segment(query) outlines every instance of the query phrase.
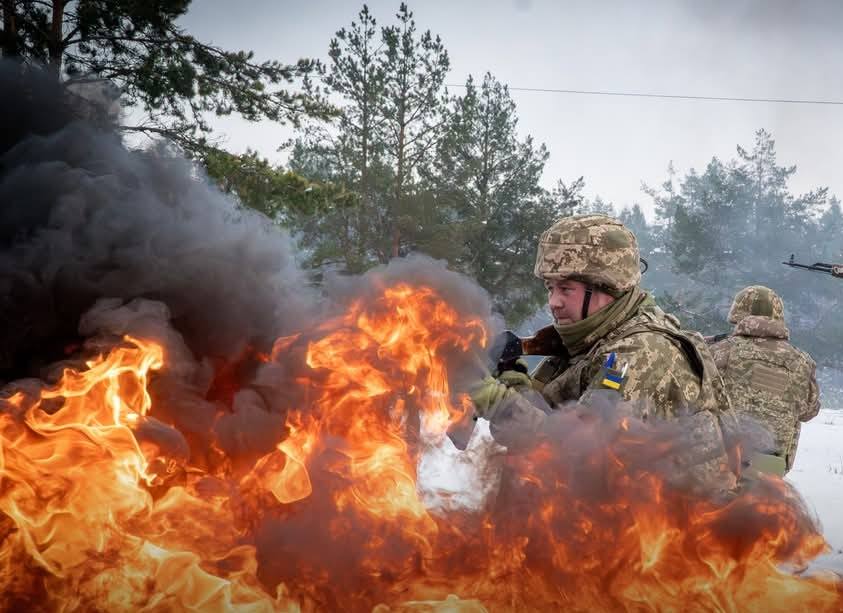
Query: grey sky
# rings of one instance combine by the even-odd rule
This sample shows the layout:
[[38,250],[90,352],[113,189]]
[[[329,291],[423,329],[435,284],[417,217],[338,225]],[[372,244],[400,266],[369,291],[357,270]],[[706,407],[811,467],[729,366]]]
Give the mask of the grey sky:
[[[719,96],[843,100],[843,43],[843,2],[767,0],[665,1],[427,0],[409,3],[419,28],[441,36],[451,57],[450,84],[463,83],[468,74],[480,76],[487,71],[509,86]],[[600,195],[618,207],[638,201],[651,217],[651,201],[640,189],[642,180],[653,186],[662,182],[671,159],[679,172],[703,167],[713,155],[727,159],[735,156],[735,144],[751,146],[755,129],[767,128],[776,140],[780,163],[799,166],[792,187],[799,192],[821,185],[842,196],[843,106],[766,104],[573,95],[512,91],[520,119],[520,130],[547,145],[551,155],[543,176],[546,186],[585,175],[588,196]],[[326,58],[332,33],[354,20],[363,3],[349,0],[310,0],[298,2],[249,0],[233,10],[230,1],[195,0],[183,23],[191,32],[226,47],[254,49],[258,57],[291,62],[300,57]],[[249,146],[278,161],[284,158],[274,150],[292,133],[285,127],[226,119],[216,125],[227,134],[229,147],[240,152]],[[380,24],[390,24],[400,2],[376,0],[367,3]]]

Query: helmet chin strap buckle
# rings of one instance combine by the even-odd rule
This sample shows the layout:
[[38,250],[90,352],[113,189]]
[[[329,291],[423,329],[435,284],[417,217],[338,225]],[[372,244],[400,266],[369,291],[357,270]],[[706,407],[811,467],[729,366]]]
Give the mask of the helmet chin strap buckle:
[[593,293],[592,287],[586,286],[582,304],[582,309],[581,316],[583,320],[588,317],[591,298]]

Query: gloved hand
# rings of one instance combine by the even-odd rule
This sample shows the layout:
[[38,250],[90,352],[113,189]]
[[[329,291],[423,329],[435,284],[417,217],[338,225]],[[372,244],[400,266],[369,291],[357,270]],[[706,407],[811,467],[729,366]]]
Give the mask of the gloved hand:
[[527,373],[526,365],[525,361],[518,359],[518,366],[523,366],[523,370],[519,369],[504,370],[497,377],[498,381],[510,388],[514,388],[517,390],[528,389],[532,388],[532,381]]
[[475,412],[477,417],[483,417],[487,419],[491,419],[497,406],[501,403],[506,396],[510,389],[489,374],[470,390],[469,394],[471,399],[475,406]]
[[495,377],[488,375],[472,388],[470,396],[475,406],[476,415],[491,420],[497,410],[508,395],[518,391],[532,388],[532,381],[526,373],[526,364],[522,361],[525,373],[520,370],[505,370]]

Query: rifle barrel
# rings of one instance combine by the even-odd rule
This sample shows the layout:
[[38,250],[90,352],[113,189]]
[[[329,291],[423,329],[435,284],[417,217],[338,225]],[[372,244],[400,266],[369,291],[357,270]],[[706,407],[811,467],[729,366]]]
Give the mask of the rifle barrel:
[[793,256],[791,256],[790,260],[782,262],[782,264],[792,267],[805,269],[832,275],[836,277],[843,277],[843,265],[839,265],[820,262],[817,262],[811,265],[799,263],[795,261]]

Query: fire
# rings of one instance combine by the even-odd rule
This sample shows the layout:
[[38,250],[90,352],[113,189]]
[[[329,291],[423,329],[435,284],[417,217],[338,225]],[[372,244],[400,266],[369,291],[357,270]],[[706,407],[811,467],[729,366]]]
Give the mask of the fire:
[[468,349],[475,344],[485,345],[485,329],[479,319],[459,325],[456,312],[449,308],[428,288],[414,289],[406,284],[385,289],[381,300],[368,312],[359,300],[340,321],[325,326],[335,330],[308,346],[306,361],[308,367],[328,375],[322,385],[323,392],[308,410],[308,419],[296,411],[291,415],[294,420],[309,420],[306,427],[295,429],[281,446],[314,449],[307,441],[329,434],[344,441],[343,460],[353,485],[335,499],[339,508],[351,503],[376,516],[395,520],[403,515],[418,519],[429,517],[416,494],[415,457],[408,441],[419,436],[431,441],[441,440],[449,424],[463,417],[465,406],[452,403],[445,363],[436,355],[444,347]]
[[[231,605],[266,602],[266,593],[235,575],[226,579],[210,575],[199,563],[212,561],[214,551],[226,547],[225,521],[225,508],[187,494],[182,488],[171,488],[161,500],[153,500],[148,488],[156,479],[132,429],[142,423],[152,408],[146,386],[153,371],[162,368],[165,360],[160,345],[128,337],[108,355],[86,362],[86,370],[66,369],[56,385],[42,390],[36,399],[19,392],[1,401],[4,410],[0,415],[0,503],[4,518],[0,564],[5,610],[31,609],[33,598],[41,610],[136,610],[146,605],[152,610],[185,610],[194,607],[223,610]],[[205,525],[190,523],[192,533],[176,534],[173,529],[185,515],[194,519],[203,515],[211,518]],[[201,544],[201,537],[213,535],[220,540],[213,545]],[[233,547],[221,559],[238,553]],[[198,547],[184,547],[189,541]]]
[[294,390],[286,410],[287,436],[245,468],[231,459],[192,461],[169,452],[146,433],[174,427],[156,420],[168,398],[150,393],[150,386],[170,363],[162,344],[128,335],[109,351],[63,372],[54,384],[16,384],[0,401],[0,572],[5,610],[294,611],[464,611],[507,610],[740,611],[843,611],[840,578],[799,572],[827,547],[793,491],[781,480],[767,479],[724,500],[702,496],[672,485],[657,461],[676,453],[673,426],[643,423],[621,413],[590,415],[563,411],[550,421],[548,435],[529,450],[509,458],[496,501],[484,510],[445,513],[425,507],[416,470],[421,456],[431,447],[448,444],[444,434],[471,409],[465,395],[452,388],[454,370],[476,365],[475,353],[486,345],[488,332],[482,315],[457,312],[434,288],[401,283],[383,286],[376,296],[355,300],[342,315],[306,332],[277,340],[270,355],[251,350],[232,365],[220,366],[207,394],[223,410],[237,396],[245,361],[284,365]]

